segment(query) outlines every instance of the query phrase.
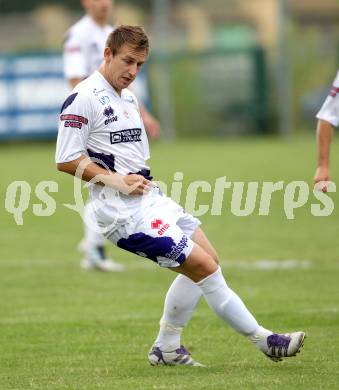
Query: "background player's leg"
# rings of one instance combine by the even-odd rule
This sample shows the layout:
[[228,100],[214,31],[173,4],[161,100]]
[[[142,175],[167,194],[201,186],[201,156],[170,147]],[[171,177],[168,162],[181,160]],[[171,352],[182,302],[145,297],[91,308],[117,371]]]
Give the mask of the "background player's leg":
[[79,245],[79,250],[83,252],[85,257],[81,262],[81,267],[86,270],[97,269],[102,271],[111,272],[121,271],[125,268],[123,265],[115,262],[107,258],[105,251],[105,237],[94,227],[97,226],[97,222],[92,202],[88,202],[85,206],[83,215],[84,227],[84,237]]

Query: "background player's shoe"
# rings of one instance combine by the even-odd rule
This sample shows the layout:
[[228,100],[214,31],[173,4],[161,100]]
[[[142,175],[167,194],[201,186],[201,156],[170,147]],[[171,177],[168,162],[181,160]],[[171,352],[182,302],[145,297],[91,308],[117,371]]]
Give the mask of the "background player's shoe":
[[267,336],[265,342],[260,342],[256,343],[259,349],[268,357],[272,360],[276,362],[281,361],[283,358],[295,356],[298,352],[299,353],[304,344],[305,334],[304,332],[294,332],[285,334],[280,334],[272,333],[271,335]]
[[82,240],[78,247],[80,251],[84,252],[85,257],[80,264],[82,269],[87,271],[92,270],[97,270],[107,272],[120,272],[125,269],[124,265],[123,265],[105,257],[104,248],[100,246],[94,247],[89,248]]
[[113,261],[114,260],[109,259],[105,259],[95,262],[87,258],[85,258],[81,261],[80,265],[82,269],[88,271],[93,270],[97,270],[105,272],[120,272],[124,270],[125,269],[124,265],[121,264]]
[[203,365],[197,362],[191,357],[190,353],[186,350],[184,346],[172,351],[166,352],[161,350],[159,347],[153,346],[150,351],[148,355],[148,359],[150,364],[154,366],[159,365],[178,365],[197,366],[204,367]]

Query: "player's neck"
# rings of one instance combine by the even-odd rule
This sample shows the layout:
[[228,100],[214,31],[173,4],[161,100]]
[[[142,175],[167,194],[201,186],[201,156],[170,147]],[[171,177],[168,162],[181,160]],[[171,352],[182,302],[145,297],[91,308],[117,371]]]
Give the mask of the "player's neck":
[[95,15],[87,14],[91,19],[94,23],[101,27],[102,27],[106,26],[108,22],[107,18],[100,19],[94,16]]
[[115,87],[108,74],[105,69],[105,65],[103,63],[98,70],[99,72],[110,85],[119,96],[121,97],[121,92],[122,90]]

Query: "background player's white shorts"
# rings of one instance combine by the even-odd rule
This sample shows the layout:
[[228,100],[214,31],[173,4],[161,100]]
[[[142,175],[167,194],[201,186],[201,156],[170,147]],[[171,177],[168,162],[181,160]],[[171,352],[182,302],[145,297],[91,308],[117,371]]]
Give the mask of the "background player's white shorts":
[[[193,242],[190,238],[200,224],[200,220],[185,212],[182,207],[160,192],[156,187],[152,193],[145,197],[142,202],[137,208],[132,203],[126,220],[113,223],[113,228],[110,228],[105,234],[106,238],[113,242],[117,246],[143,257],[147,257],[163,267],[178,267],[185,261],[191,252],[193,247]],[[115,217],[115,208],[107,204],[107,205],[96,212],[98,224],[103,227],[112,223]]]

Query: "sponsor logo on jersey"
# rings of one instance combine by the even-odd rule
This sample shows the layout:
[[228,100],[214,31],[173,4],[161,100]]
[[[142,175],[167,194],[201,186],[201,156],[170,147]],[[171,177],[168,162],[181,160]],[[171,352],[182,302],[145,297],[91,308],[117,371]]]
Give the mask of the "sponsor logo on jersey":
[[123,143],[134,142],[141,142],[141,129],[139,128],[132,128],[134,129],[130,129],[122,130],[114,132],[110,132],[110,140],[111,144]]
[[165,254],[165,257],[175,260],[177,260],[180,255],[181,255],[184,248],[188,247],[187,242],[188,244],[188,238],[184,235],[178,244],[174,245],[171,249],[171,251]]
[[63,121],[76,121],[84,124],[88,124],[88,119],[82,116],[73,114],[64,114],[60,116],[60,120]]
[[82,127],[82,123],[75,121],[65,121],[64,127],[68,127],[81,129]]
[[330,94],[328,94],[332,97],[336,97],[336,96],[339,92],[339,88],[334,86],[333,85],[330,91]]
[[105,95],[106,96],[103,96],[99,98],[99,102],[103,105],[105,105],[109,103],[110,102],[110,98],[109,97]]
[[106,125],[110,123],[112,123],[118,120],[118,116],[114,116],[114,110],[111,106],[106,106],[103,112],[103,115],[107,118],[104,123]]
[[81,129],[83,124],[88,124],[88,119],[79,115],[71,114],[62,114],[64,115],[60,115],[60,120],[65,122],[64,125],[64,127],[68,127]]

